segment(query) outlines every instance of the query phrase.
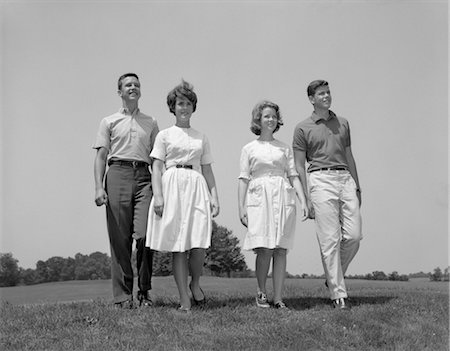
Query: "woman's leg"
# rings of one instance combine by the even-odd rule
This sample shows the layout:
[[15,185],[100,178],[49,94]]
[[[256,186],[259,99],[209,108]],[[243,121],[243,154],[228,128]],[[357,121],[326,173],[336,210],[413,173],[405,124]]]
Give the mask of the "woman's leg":
[[282,300],[282,295],[285,277],[286,275],[287,249],[275,248],[273,254],[273,270],[272,277],[273,281],[274,297],[274,303],[281,302]]
[[202,274],[205,257],[205,249],[201,248],[195,248],[190,250],[189,262],[189,266],[191,275],[191,281],[190,285],[194,299],[198,301],[202,301],[205,298],[199,284],[200,277]]
[[187,252],[173,252],[173,272],[176,284],[179,292],[180,298],[180,303],[181,307],[186,308],[190,308],[191,304],[187,289],[188,273],[188,269]]
[[267,277],[270,266],[271,259],[273,254],[273,250],[264,248],[255,248],[256,254],[256,275],[258,286],[258,291],[266,294],[266,285]]

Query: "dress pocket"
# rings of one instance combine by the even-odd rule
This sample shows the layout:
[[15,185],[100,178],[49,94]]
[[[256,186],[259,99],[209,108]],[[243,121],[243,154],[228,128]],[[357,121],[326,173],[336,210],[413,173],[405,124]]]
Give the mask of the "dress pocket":
[[285,205],[288,206],[296,206],[296,193],[295,188],[289,185],[286,185],[285,192]]
[[249,187],[247,194],[247,206],[250,207],[260,206],[262,202],[262,186],[260,185],[255,185],[257,186],[253,186]]

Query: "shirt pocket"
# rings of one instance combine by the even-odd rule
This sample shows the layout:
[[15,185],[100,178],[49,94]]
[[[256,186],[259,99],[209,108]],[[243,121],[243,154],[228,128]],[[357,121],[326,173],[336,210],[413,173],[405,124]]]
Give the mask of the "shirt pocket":
[[262,194],[263,190],[261,185],[258,185],[254,186],[250,186],[247,193],[247,207],[254,207],[261,206],[262,202]]

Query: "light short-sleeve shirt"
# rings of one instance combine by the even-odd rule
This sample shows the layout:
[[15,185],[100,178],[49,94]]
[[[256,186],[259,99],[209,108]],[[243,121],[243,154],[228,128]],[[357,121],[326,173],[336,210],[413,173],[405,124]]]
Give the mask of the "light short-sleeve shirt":
[[346,155],[346,148],[351,145],[350,131],[349,122],[344,118],[338,116],[334,112],[330,111],[330,117],[327,121],[314,112],[309,118],[297,124],[294,132],[293,143],[293,150],[304,151],[306,155],[306,159],[309,164],[308,172],[323,168],[340,167],[348,168],[348,163]]
[[101,121],[93,148],[96,149],[103,147],[108,150],[108,161],[112,159],[138,161],[143,161],[151,164],[150,154],[159,130],[157,122],[153,117],[144,114],[137,110],[132,114],[122,107],[118,112],[102,119]]
[[240,171],[239,178],[250,180],[250,179],[262,176],[276,176],[287,177],[298,176],[295,166],[292,149],[286,144],[276,139],[272,141],[263,141],[255,140],[247,144],[242,148],[240,160]]
[[158,159],[164,162],[167,169],[177,165],[192,165],[194,170],[200,170],[201,166],[213,163],[211,152],[210,144],[206,135],[192,128],[181,128],[176,126],[172,126],[159,132],[156,138],[154,146],[150,156],[153,158]]

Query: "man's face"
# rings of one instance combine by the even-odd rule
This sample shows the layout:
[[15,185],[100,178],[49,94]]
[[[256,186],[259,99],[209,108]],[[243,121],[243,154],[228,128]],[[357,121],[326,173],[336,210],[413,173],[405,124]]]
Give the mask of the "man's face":
[[140,83],[138,79],[136,77],[130,76],[129,77],[125,77],[122,81],[122,85],[120,90],[118,92],[119,96],[124,100],[128,102],[135,101],[136,103],[139,99],[141,95],[140,87]]
[[309,97],[310,98],[310,102],[315,106],[313,107],[324,109],[329,109],[331,105],[332,99],[329,87],[327,86],[320,86],[316,91],[314,95]]

